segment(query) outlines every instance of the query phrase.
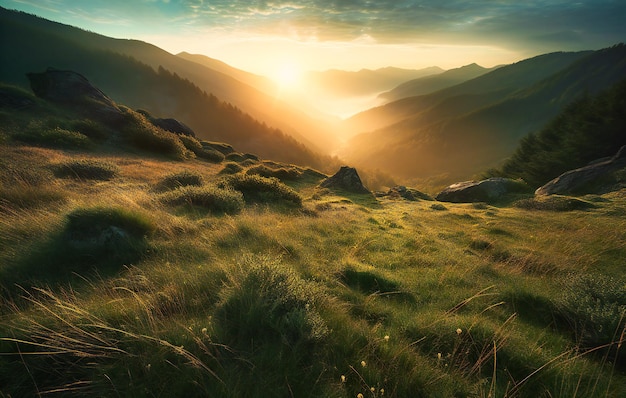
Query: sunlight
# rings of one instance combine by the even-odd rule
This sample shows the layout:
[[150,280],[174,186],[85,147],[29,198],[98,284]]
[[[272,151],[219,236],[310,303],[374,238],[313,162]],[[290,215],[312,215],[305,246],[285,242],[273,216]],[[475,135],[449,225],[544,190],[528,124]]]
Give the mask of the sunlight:
[[278,67],[272,77],[274,81],[278,83],[281,88],[290,89],[297,87],[300,83],[302,73],[296,65],[292,63],[284,63]]

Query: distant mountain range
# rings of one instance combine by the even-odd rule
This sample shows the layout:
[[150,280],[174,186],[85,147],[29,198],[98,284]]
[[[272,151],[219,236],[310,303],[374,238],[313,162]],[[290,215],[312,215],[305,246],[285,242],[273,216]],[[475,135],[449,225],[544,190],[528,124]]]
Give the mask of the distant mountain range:
[[482,75],[496,68],[485,68],[474,63],[459,68],[447,70],[447,71],[430,76],[423,77],[411,80],[401,84],[392,90],[380,94],[379,97],[384,99],[390,102],[404,98],[428,94],[449,87],[453,86]]
[[344,122],[344,129],[354,134],[362,131],[348,143],[341,155],[355,165],[367,165],[404,177],[422,177],[440,174],[449,176],[450,180],[465,178],[494,165],[511,154],[521,138],[544,125],[571,101],[587,93],[594,93],[607,88],[626,77],[626,46],[620,45],[597,51],[547,54],[502,67],[461,84],[426,95],[407,98],[359,114]]

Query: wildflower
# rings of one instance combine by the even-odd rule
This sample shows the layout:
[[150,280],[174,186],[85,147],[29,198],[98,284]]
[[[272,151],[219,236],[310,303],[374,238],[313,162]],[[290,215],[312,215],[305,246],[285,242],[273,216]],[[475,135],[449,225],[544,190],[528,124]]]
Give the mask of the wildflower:
[[441,360],[442,358],[442,354],[439,352],[437,355],[438,360]]
[[375,388],[374,387],[370,387],[370,390],[373,394],[375,392]]
[[385,392],[384,388],[381,388],[380,391],[380,395],[383,396]]
[[364,398],[364,397],[362,393],[358,393],[357,396],[357,398]]
[[205,327],[204,328],[203,327],[201,331],[203,334],[207,334],[207,328]]
[[346,382],[346,377],[345,375],[341,375],[341,382],[344,383]]
[[362,367],[366,367],[366,361],[361,361],[361,365]]
[[390,338],[389,335],[385,335],[384,338],[385,341],[389,341]]
[[457,328],[456,332],[458,336],[459,335],[462,333],[462,329],[461,328]]

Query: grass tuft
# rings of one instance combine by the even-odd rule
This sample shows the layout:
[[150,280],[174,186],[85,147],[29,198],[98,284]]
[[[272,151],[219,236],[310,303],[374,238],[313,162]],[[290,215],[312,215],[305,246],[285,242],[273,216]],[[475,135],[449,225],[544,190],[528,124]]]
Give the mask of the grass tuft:
[[200,187],[194,186],[185,186],[163,194],[159,197],[161,202],[171,205],[179,206],[183,205],[198,206],[215,213],[223,213],[232,214],[240,212],[244,206],[243,198],[241,193],[227,188],[221,188],[213,185]]
[[188,170],[184,170],[184,171],[173,173],[166,176],[157,184],[156,189],[158,191],[168,191],[187,186],[202,186],[204,183],[204,179],[201,174]]
[[256,175],[240,174],[242,173],[228,177],[225,181],[227,185],[242,193],[246,202],[255,203],[271,203],[283,201],[300,207],[302,204],[302,198],[300,194],[275,178],[267,178]]
[[109,162],[89,159],[79,159],[77,160],[71,160],[54,166],[53,169],[55,176],[62,178],[70,178],[92,180],[109,180],[116,176],[119,172],[119,168],[114,164]]

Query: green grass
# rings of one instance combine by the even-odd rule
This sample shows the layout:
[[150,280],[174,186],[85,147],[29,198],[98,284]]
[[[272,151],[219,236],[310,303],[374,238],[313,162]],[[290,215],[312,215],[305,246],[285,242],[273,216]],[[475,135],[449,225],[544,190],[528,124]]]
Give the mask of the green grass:
[[115,177],[119,173],[119,168],[114,164],[109,162],[86,159],[75,159],[53,166],[55,176],[63,178],[68,178],[92,180],[109,180]]
[[[288,186],[277,179],[244,173],[258,162],[224,176],[223,166],[194,158],[183,162],[146,151],[129,154],[101,149],[90,152],[89,161],[116,164],[116,177],[110,180],[54,178],[49,166],[84,158],[84,154],[7,142],[0,150],[0,396],[74,395],[97,396],[332,397],[466,397],[622,397],[626,392],[625,362],[622,347],[625,323],[626,196],[623,191],[590,197],[549,199],[563,202],[580,201],[594,206],[557,211],[533,205],[445,204],[445,212],[435,209],[432,202],[380,199],[318,189],[321,175],[309,170]],[[270,169],[289,167],[263,163]]]

